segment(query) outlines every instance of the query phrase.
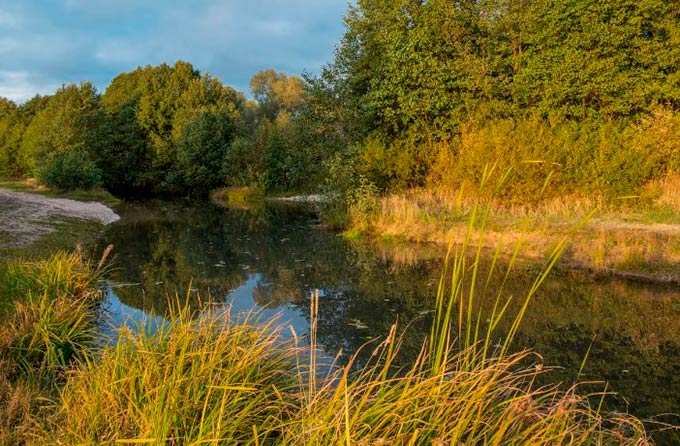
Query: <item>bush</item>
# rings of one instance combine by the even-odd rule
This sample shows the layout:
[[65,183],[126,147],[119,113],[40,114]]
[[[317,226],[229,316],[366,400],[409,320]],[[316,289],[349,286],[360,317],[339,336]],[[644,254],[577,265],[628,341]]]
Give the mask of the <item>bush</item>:
[[486,168],[494,164],[501,170],[512,170],[512,182],[503,189],[503,198],[529,202],[574,192],[597,193],[611,198],[640,194],[645,184],[680,168],[680,115],[667,109],[660,108],[636,122],[587,120],[579,122],[562,119],[547,120],[535,115],[519,119],[503,119],[480,121],[471,120],[463,126],[457,139],[447,144],[440,144],[430,169],[428,179],[431,184],[456,188],[463,185],[473,189],[480,183]]
[[49,186],[64,190],[89,189],[95,188],[101,184],[102,172],[88,156],[88,155],[80,151],[73,151],[62,154],[56,155],[48,162],[46,166],[39,170],[39,176],[42,181]]

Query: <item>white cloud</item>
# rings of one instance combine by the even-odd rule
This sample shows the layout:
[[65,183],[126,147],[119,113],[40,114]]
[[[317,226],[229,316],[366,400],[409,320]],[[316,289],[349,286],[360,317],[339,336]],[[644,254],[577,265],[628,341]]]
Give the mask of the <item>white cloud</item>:
[[[0,78],[0,90],[15,97],[33,96],[25,91],[36,87],[32,93],[44,92],[45,86],[85,80],[91,80],[102,90],[117,73],[148,64],[169,63],[182,59],[240,89],[248,89],[248,80],[258,69],[273,68],[291,73],[316,70],[331,58],[334,47],[342,34],[342,17],[348,0],[193,0],[189,2],[169,2],[162,0],[67,0],[44,2],[37,0],[0,0],[0,71],[23,73],[24,81],[15,77],[12,81]],[[5,32],[4,22],[13,23],[17,30]]]
[[136,64],[141,64],[140,61],[143,61],[148,54],[147,49],[143,46],[136,44],[132,41],[124,39],[117,39],[104,42],[98,45],[95,51],[95,58],[99,61],[107,65],[114,66]]
[[33,79],[29,72],[22,71],[16,71],[0,70],[0,97],[4,97],[19,103],[23,102],[38,94],[49,94],[58,88],[57,84]]

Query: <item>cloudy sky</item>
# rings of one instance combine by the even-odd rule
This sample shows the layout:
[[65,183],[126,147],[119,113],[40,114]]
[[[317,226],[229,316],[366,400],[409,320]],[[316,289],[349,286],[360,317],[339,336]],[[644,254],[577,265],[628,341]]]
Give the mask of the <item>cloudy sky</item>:
[[103,90],[116,74],[143,65],[186,60],[242,91],[248,89],[248,79],[259,70],[270,67],[290,73],[314,72],[331,59],[333,51],[343,32],[342,18],[347,8],[348,0],[0,0],[0,95],[21,102],[36,94],[50,93],[64,83],[90,80]]

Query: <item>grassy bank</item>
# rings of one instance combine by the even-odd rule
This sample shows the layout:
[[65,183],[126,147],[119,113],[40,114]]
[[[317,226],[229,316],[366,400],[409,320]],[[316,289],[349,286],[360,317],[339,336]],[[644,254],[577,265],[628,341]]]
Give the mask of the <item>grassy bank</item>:
[[265,195],[264,191],[256,187],[245,187],[226,187],[217,189],[210,194],[211,201],[220,206],[234,209],[251,210],[255,208],[261,208],[264,204]]
[[[667,282],[680,282],[680,273],[677,266],[680,262],[680,205],[677,192],[680,188],[680,177],[672,176],[648,186],[645,195],[611,200],[596,196],[572,195],[526,204],[500,199],[484,199],[487,216],[484,227],[476,232],[475,237],[487,248],[511,254],[517,244],[522,245],[521,254],[529,259],[542,259],[565,234],[569,234],[570,243],[560,264],[564,266],[589,269],[595,272],[612,274],[644,280]],[[424,188],[373,198],[371,203],[350,211],[350,228],[347,233],[351,237],[362,236],[418,242],[459,243],[466,237],[470,219],[480,199],[474,189]]]
[[48,412],[47,402],[57,397],[60,386],[76,362],[84,361],[92,352],[96,338],[96,304],[100,296],[96,283],[102,269],[89,263],[78,253],[71,254],[59,253],[46,260],[32,261],[13,260],[0,263],[0,445],[30,444],[35,423]]
[[[311,444],[548,444],[649,444],[642,422],[626,415],[603,413],[599,406],[604,395],[581,395],[578,384],[564,388],[542,388],[534,383],[546,371],[539,357],[530,353],[510,354],[509,349],[515,330],[499,341],[493,329],[505,315],[503,286],[497,289],[500,305],[490,313],[477,316],[473,311],[476,289],[485,283],[478,278],[481,256],[472,260],[454,251],[445,267],[437,296],[433,329],[415,362],[397,370],[394,361],[400,347],[399,328],[395,325],[386,339],[367,344],[364,349],[372,352],[368,363],[332,367],[318,359],[316,344],[316,317],[320,300],[312,297],[310,338],[286,340],[277,324],[234,320],[222,308],[209,306],[195,313],[176,303],[159,331],[124,331],[113,346],[95,346],[94,315],[100,266],[88,263],[78,254],[59,254],[45,261],[5,263],[0,272],[0,288],[5,306],[0,343],[0,379],[0,444]],[[533,287],[526,292],[523,302],[527,305],[561,251],[559,245]],[[521,314],[511,324],[518,327]]]

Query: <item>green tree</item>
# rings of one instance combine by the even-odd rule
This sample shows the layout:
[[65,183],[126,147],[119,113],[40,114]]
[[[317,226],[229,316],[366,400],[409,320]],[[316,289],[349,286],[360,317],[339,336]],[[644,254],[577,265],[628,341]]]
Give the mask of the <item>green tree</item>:
[[[47,102],[44,108],[37,113],[28,126],[23,136],[21,149],[29,159],[30,172],[48,183],[58,187],[70,188],[83,186],[92,187],[99,183],[100,173],[94,165],[95,158],[105,140],[102,136],[107,123],[99,102],[99,97],[93,85],[89,83],[83,83],[79,85],[70,85],[60,88]],[[78,162],[83,167],[80,173],[77,168]],[[58,172],[63,168],[65,172]],[[70,174],[73,178],[67,179]]]
[[2,128],[0,131],[0,160],[2,163],[0,166],[0,175],[17,178],[20,177],[30,175],[30,171],[31,161],[29,155],[22,150],[22,145],[24,133],[36,114],[45,107],[50,97],[36,96],[22,105],[14,107],[11,105],[5,108],[6,112],[0,120]]
[[8,143],[10,138],[10,134],[13,128],[16,117],[16,104],[7,99],[0,97],[0,176],[13,176],[15,169],[14,167],[15,163],[14,158],[15,154],[12,152]]
[[302,105],[305,99],[303,94],[305,93],[303,80],[295,76],[289,76],[283,73],[271,69],[257,72],[252,78],[250,82],[250,86],[252,93],[259,105],[259,112],[265,119],[275,120],[279,113],[284,112],[292,113]]
[[[172,66],[165,64],[140,68],[130,73],[124,73],[115,78],[103,96],[103,103],[108,112],[118,117],[119,124],[133,131],[134,137],[117,144],[112,155],[123,152],[140,162],[134,168],[128,183],[143,191],[157,193],[180,193],[190,191],[192,183],[202,189],[206,183],[203,178],[192,182],[187,177],[187,154],[180,152],[193,144],[186,141],[187,135],[191,134],[191,141],[196,141],[195,129],[187,133],[189,127],[194,125],[205,113],[226,118],[225,126],[240,126],[245,100],[241,94],[223,84],[213,77],[203,75],[190,64],[181,61]],[[228,139],[210,147],[220,147],[220,154],[225,154],[221,147],[228,146],[232,140]],[[115,178],[119,174],[111,174]]]
[[235,133],[235,125],[232,117],[225,113],[219,113],[204,111],[183,127],[183,133],[178,145],[178,159],[184,185],[193,192],[206,194],[225,182],[222,169],[224,160]]

